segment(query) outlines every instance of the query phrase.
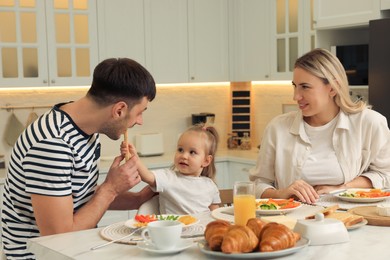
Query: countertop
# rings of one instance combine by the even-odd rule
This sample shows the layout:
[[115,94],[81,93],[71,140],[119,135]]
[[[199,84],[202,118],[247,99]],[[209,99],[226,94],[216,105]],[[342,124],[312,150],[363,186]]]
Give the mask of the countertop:
[[[258,149],[254,149],[250,150],[217,150],[215,162],[228,162],[247,163],[255,165],[258,155]],[[174,151],[169,153],[164,153],[163,155],[157,156],[144,157],[140,157],[144,164],[150,169],[170,167],[173,163],[174,155]],[[100,172],[103,173],[107,172],[114,158],[115,157],[101,157],[100,166]]]
[[[81,231],[36,238],[29,240],[28,247],[39,259],[76,259],[80,260],[85,259],[143,259],[176,259],[180,260],[189,259],[213,259],[216,257],[207,257],[198,247],[197,243],[180,253],[162,255],[164,254],[149,253],[142,250],[135,245],[119,244],[115,243],[97,250],[91,251],[91,247],[107,242],[98,234],[103,228]],[[372,259],[382,260],[389,259],[390,254],[387,241],[390,241],[390,227],[383,227],[366,225],[357,229],[349,231],[350,241],[345,243],[315,246],[308,246],[297,252],[277,259],[291,260],[300,259],[309,260],[314,259],[319,260],[323,260]],[[200,223],[204,226],[213,219],[209,216],[196,216],[200,219]],[[221,257],[217,259],[227,259],[227,257]]]
[[[253,149],[251,150],[218,150],[216,156],[216,162],[230,162],[246,163],[255,164],[258,156],[258,149]],[[169,152],[159,156],[140,157],[146,166],[151,169],[156,168],[163,168],[172,166],[174,156],[174,152]],[[114,156],[110,157],[101,157],[99,169],[102,174],[106,173],[113,162]],[[4,184],[6,173],[6,169],[0,169],[0,184]]]

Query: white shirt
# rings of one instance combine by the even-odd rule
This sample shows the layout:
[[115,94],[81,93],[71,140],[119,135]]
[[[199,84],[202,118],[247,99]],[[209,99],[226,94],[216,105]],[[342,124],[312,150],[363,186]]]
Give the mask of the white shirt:
[[305,122],[304,123],[304,128],[311,144],[311,152],[302,168],[302,179],[313,186],[326,184],[329,185],[339,185],[340,183],[344,183],[344,177],[333,146],[333,136],[339,115],[323,126],[318,126],[314,127]]
[[[358,176],[364,176],[370,179],[375,188],[390,188],[390,132],[388,127],[386,118],[377,112],[370,109],[366,109],[361,112],[354,114],[347,114],[340,111],[335,131],[333,135],[332,142],[334,150],[344,176],[344,182],[346,183],[351,181]],[[256,196],[260,197],[264,190],[274,187],[279,189],[287,187],[296,180],[302,179],[302,169],[311,152],[311,143],[304,129],[304,123],[301,111],[294,111],[276,117],[269,123],[265,130],[256,167],[251,170],[250,179],[256,182]]]
[[220,204],[221,202],[217,185],[210,178],[202,176],[196,177],[183,175],[170,169],[159,169],[161,170],[151,171],[154,173],[156,180],[156,187],[155,191],[159,193],[159,198],[160,214],[193,214],[210,211],[208,207],[212,204]]

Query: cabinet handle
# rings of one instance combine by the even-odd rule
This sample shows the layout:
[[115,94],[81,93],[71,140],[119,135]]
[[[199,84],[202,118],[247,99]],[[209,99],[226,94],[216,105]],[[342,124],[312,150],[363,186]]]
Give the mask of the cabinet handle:
[[191,76],[191,80],[194,80],[196,78],[193,76]]
[[43,80],[43,83],[46,84],[49,82],[47,80]]
[[53,79],[52,78],[51,83],[55,84],[53,83],[55,83],[57,82]]

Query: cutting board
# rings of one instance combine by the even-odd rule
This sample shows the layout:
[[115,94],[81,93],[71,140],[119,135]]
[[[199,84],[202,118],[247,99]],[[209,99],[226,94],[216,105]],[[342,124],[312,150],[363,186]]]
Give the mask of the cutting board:
[[390,226],[390,217],[386,216],[380,216],[376,211],[376,206],[359,206],[361,207],[357,207],[349,209],[348,212],[358,215],[362,216],[368,221],[368,225],[381,226]]

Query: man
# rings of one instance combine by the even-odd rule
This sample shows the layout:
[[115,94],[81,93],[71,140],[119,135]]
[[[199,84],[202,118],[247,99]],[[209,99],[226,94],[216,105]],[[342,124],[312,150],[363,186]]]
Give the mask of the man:
[[118,140],[125,131],[137,124],[142,125],[142,114],[147,108],[148,103],[155,98],[156,90],[154,79],[146,69],[133,60],[123,58],[121,59],[107,59],[98,64],[94,71],[92,85],[85,96],[74,102],[58,104],[28,127],[21,135],[14,146],[11,154],[5,186],[2,214],[2,235],[4,251],[8,259],[31,259],[35,256],[26,250],[27,239],[34,237],[87,229],[95,227],[107,209],[136,209],[145,201],[154,196],[152,191],[145,189],[138,193],[127,192],[141,181],[133,158],[122,164],[123,156],[115,157],[105,180],[98,188],[97,183],[99,173],[98,166],[100,155],[99,133],[107,135],[110,139]]

